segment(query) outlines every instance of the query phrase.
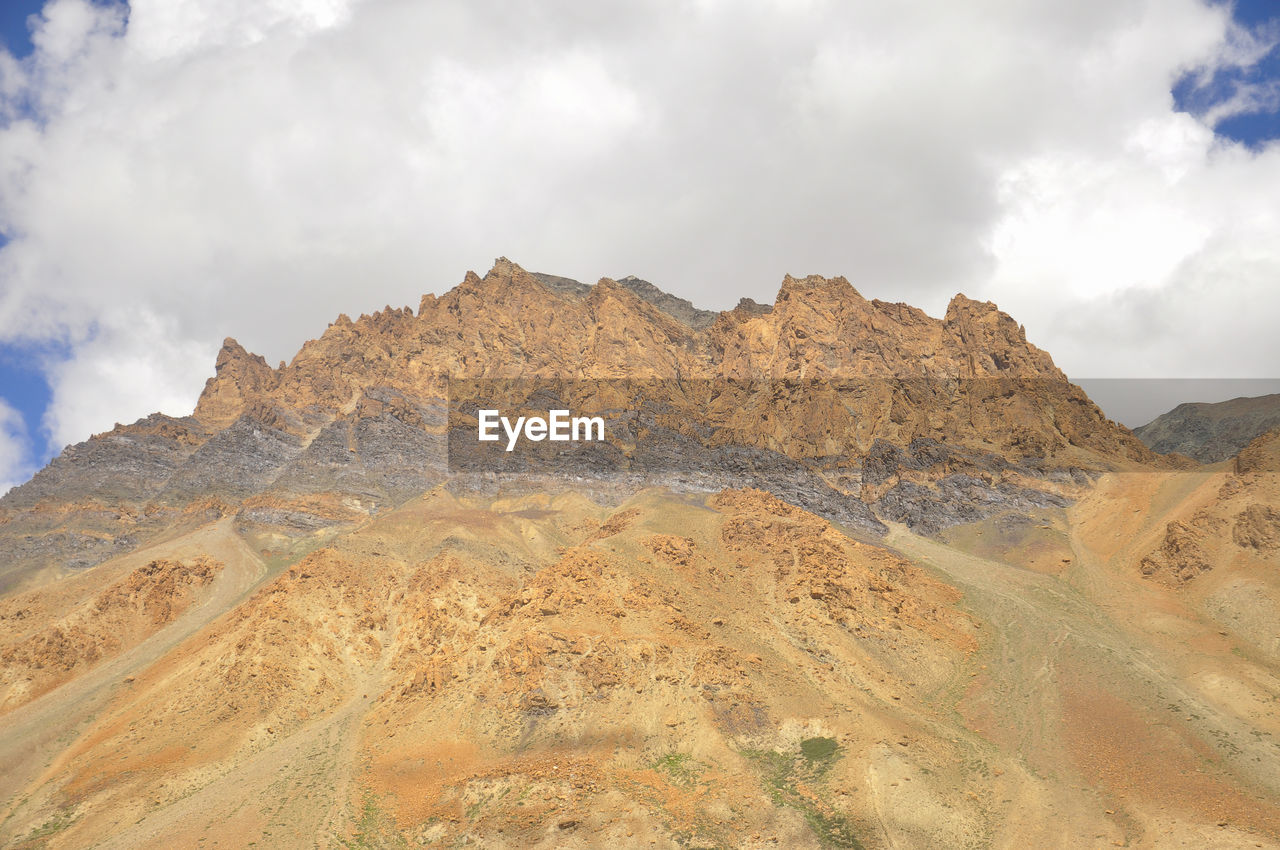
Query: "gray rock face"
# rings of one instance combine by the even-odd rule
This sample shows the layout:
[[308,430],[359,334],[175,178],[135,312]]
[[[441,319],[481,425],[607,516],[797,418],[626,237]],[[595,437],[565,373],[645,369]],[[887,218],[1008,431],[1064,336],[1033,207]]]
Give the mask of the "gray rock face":
[[1154,451],[1165,454],[1178,452],[1207,464],[1230,459],[1256,437],[1280,426],[1280,393],[1257,397],[1239,398],[1217,403],[1184,403],[1132,432]]
[[512,488],[523,479],[531,486],[558,479],[591,482],[593,487],[633,491],[658,485],[678,491],[713,492],[728,488],[752,487],[770,492],[777,497],[869,536],[883,536],[888,530],[858,497],[835,489],[818,470],[771,450],[729,445],[710,446],[661,424],[646,414],[630,427],[643,435],[628,452],[608,442],[569,443],[565,449],[548,442],[520,444],[515,451],[507,452],[499,445],[477,443],[471,426],[452,427],[449,434],[449,472],[473,478],[491,476]]
[[[9,493],[0,504],[0,590],[47,566],[86,568],[130,550],[176,522],[203,522],[235,510],[238,523],[296,536],[357,519],[430,489],[445,479],[444,437],[422,427],[433,416],[441,420],[444,413],[404,407],[401,398],[373,387],[365,397],[383,404],[374,414],[350,414],[322,426],[309,441],[247,413],[211,437],[194,420],[155,415],[70,447],[30,481]],[[398,400],[412,421],[403,421],[387,403]],[[209,499],[214,517],[190,505]],[[237,509],[237,502],[262,496]],[[321,501],[306,498],[323,493]]]
[[334,421],[321,430],[305,449],[281,468],[267,492],[282,495],[328,492],[351,496],[373,504],[396,503],[430,489],[444,479],[444,438],[430,434],[385,412],[375,417],[346,417]]
[[1024,513],[1070,503],[1061,494],[1089,484],[1090,475],[1086,470],[1040,469],[1035,458],[1015,464],[999,455],[965,450],[931,439],[916,439],[904,447],[879,439],[865,456],[815,458],[802,462],[775,451],[755,447],[719,444],[663,425],[659,415],[642,405],[629,422],[612,422],[608,432],[624,436],[618,443],[579,443],[561,449],[548,442],[521,442],[509,453],[502,444],[476,442],[473,425],[452,423],[449,433],[449,472],[477,479],[488,477],[516,489],[520,483],[564,479],[592,482],[591,487],[633,491],[645,486],[662,486],[678,491],[713,492],[728,488],[754,487],[869,537],[881,537],[889,531],[882,520],[897,521],[925,534],[1004,513]]
[[302,452],[301,442],[297,437],[274,428],[245,414],[229,427],[216,435],[194,452],[185,464],[170,478],[159,497],[167,503],[180,503],[207,495],[214,495],[231,499],[241,499],[263,490],[279,475],[286,463]]
[[689,301],[667,293],[647,281],[628,275],[617,282],[639,297],[686,325],[696,329],[704,329],[710,327],[719,313],[697,308]]
[[29,481],[11,491],[0,500],[0,508],[27,508],[42,502],[131,501],[148,498],[158,492],[208,436],[193,418],[176,419],[160,414],[154,414],[130,426],[120,428],[67,448]]
[[[649,282],[628,274],[616,282],[637,296],[683,324],[696,329],[707,329],[720,313],[697,308],[689,301],[666,292]],[[533,276],[542,284],[556,293],[578,297],[586,296],[592,287],[573,279],[537,272]],[[760,310],[762,306],[749,299],[743,299],[744,304],[748,302],[754,310]]]
[[[904,523],[913,530],[932,535],[948,527],[977,521],[1003,513],[1025,514],[1038,508],[1066,506],[1069,501],[1051,490],[1052,484],[1070,488],[1087,484],[1091,478],[1085,470],[1041,470],[1033,461],[1015,464],[998,455],[961,451],[933,439],[918,439],[903,447],[877,440],[863,462],[862,480],[868,494],[883,491],[873,502],[877,514],[884,519]],[[1045,490],[1014,482],[1044,483]]]
[[1067,506],[1068,500],[1055,494],[1007,483],[991,484],[969,475],[957,474],[942,478],[931,487],[908,481],[899,482],[876,502],[876,509],[883,518],[907,524],[912,530],[927,534],[934,534],[948,527],[976,521],[1002,513],[1026,514],[1039,508]]
[[[818,466],[810,467],[776,452],[756,448],[733,446],[704,447],[670,431],[667,448],[637,458],[639,469],[646,470],[655,482],[676,490],[693,489],[712,492],[728,488],[757,488],[771,493],[780,499],[866,535],[880,537],[889,530],[876,516],[871,507],[855,495],[832,486]],[[671,463],[675,446],[682,446],[678,455],[686,460],[684,464]]]
[[545,286],[557,293],[583,297],[590,293],[590,286],[574,279],[543,273],[533,272],[532,276]]

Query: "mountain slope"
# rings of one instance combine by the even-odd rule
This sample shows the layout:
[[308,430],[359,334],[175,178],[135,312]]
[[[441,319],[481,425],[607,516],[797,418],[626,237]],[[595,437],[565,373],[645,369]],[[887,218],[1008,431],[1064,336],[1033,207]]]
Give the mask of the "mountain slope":
[[[1212,470],[1154,453],[1102,414],[996,307],[957,296],[940,320],[905,305],[864,300],[843,278],[786,278],[774,306],[747,304],[708,319],[632,280],[588,286],[499,263],[418,307],[338,320],[277,369],[228,339],[193,416],[152,416],[74,446],[0,502],[0,765],[0,845],[16,847],[814,847],[909,848],[1280,847],[1280,644],[1280,493],[1275,431]],[[477,408],[489,403],[515,414],[564,407],[606,419],[606,440],[561,449],[547,441],[487,454],[477,439]]]
[[[94,836],[144,847],[152,812],[199,811],[202,835],[234,844],[271,827],[224,819],[243,804],[218,777],[255,778],[283,742],[332,735],[347,787],[317,786],[266,788],[255,806],[301,806],[314,815],[366,786],[389,818],[437,841],[482,835],[520,847],[538,843],[544,819],[594,813],[563,829],[598,834],[630,823],[654,836],[689,834],[723,842],[737,831],[766,829],[802,846],[817,846],[803,815],[820,818],[819,836],[854,836],[873,811],[853,815],[831,801],[858,774],[848,754],[913,718],[929,695],[943,692],[975,645],[973,623],[954,608],[957,594],[892,553],[848,539],[823,521],[758,491],[727,492],[704,502],[647,491],[611,514],[575,497],[488,502],[461,501],[437,490],[300,561],[228,615],[136,678],[46,773],[4,829],[12,838],[48,820],[52,806],[74,820],[57,839],[73,846]],[[794,758],[797,774],[783,786],[789,806],[759,808],[778,758]],[[704,773],[714,777],[708,799],[698,792]]]

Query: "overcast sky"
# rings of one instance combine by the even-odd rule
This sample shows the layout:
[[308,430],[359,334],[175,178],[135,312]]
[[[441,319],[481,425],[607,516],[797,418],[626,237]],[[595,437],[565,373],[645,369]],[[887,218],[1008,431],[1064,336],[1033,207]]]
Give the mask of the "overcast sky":
[[55,0],[16,28],[29,42],[0,53],[0,273],[0,482],[22,480],[49,452],[150,412],[189,413],[227,334],[276,363],[338,315],[416,303],[505,254],[527,268],[586,280],[635,274],[708,308],[729,308],[743,295],[771,302],[784,273],[846,275],[865,296],[911,302],[938,316],[956,291],[997,302],[1073,377],[1275,377],[1280,345],[1280,147],[1267,141],[1280,101],[1274,20],[1200,0],[904,0],[616,2],[476,0],[136,0],[128,5]]

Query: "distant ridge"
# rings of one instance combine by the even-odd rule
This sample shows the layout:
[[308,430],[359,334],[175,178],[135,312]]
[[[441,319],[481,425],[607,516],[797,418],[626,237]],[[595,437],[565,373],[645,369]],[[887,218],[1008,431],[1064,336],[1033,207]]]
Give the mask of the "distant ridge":
[[1280,393],[1255,397],[1242,397],[1216,403],[1193,402],[1181,404],[1132,432],[1154,451],[1163,454],[1177,452],[1205,463],[1220,462],[1233,457],[1256,437],[1280,426]]
[[[706,330],[720,313],[697,308],[690,301],[668,293],[651,283],[632,275],[628,275],[615,281],[625,288],[671,317],[694,329]],[[556,293],[579,296],[586,296],[592,288],[588,285],[570,278],[543,273],[533,272],[533,277]]]
[[719,314],[715,312],[697,308],[689,301],[667,293],[649,282],[630,275],[617,281],[623,286],[644,300],[685,324],[700,330],[708,328]]

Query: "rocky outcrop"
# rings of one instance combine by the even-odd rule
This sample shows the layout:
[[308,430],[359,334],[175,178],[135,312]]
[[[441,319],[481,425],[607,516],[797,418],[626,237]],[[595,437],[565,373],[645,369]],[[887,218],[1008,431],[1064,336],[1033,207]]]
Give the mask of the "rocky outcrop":
[[1202,546],[1203,534],[1193,525],[1175,521],[1168,523],[1163,541],[1158,549],[1143,559],[1140,565],[1142,575],[1170,586],[1182,586],[1213,568]]
[[0,714],[37,697],[78,673],[135,645],[175,619],[197,599],[199,592],[216,578],[223,564],[201,557],[187,562],[153,560],[67,610],[58,610],[59,588],[9,596],[0,605]]
[[209,379],[198,402],[194,415],[197,420],[212,428],[223,428],[234,422],[250,402],[268,395],[277,386],[277,375],[260,355],[249,354],[236,340],[229,337],[225,340],[215,363],[215,376]]
[[1280,472],[1280,429],[1276,429],[1256,437],[1238,454],[1235,460],[1236,473],[1243,475],[1254,473],[1271,473]]
[[1217,567],[1245,566],[1250,569],[1274,563],[1280,548],[1280,494],[1275,473],[1280,470],[1280,430],[1255,438],[1234,460],[1233,468],[1221,474],[1221,483],[1210,498],[1202,500],[1194,511],[1167,523],[1160,544],[1139,561],[1141,573],[1146,577],[1176,588],[1185,586],[1201,575]]
[[1254,503],[1236,515],[1232,531],[1234,541],[1237,545],[1263,551],[1273,551],[1280,548],[1280,512],[1268,505]]

